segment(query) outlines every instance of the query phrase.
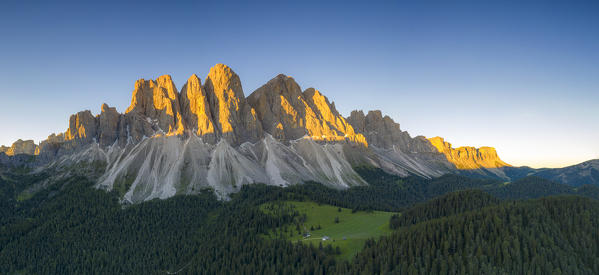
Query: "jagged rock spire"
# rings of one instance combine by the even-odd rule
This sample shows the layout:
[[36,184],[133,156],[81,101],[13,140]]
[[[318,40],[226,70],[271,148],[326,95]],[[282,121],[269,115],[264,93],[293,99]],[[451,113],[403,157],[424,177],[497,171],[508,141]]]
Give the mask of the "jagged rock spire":
[[211,143],[216,143],[219,135],[212,119],[212,109],[208,101],[208,97],[202,86],[200,78],[194,73],[187,81],[182,88],[180,97],[182,117],[187,123],[187,128],[194,131],[198,136],[202,137],[204,141]]
[[204,89],[207,95],[209,104],[211,108],[212,118],[223,138],[225,138],[229,143],[237,145],[246,141],[253,142],[257,141],[263,136],[262,132],[262,128],[255,111],[246,101],[239,76],[230,68],[223,64],[218,64],[211,68],[204,85]]
[[138,114],[156,121],[160,129],[166,133],[179,131],[179,126],[181,126],[180,118],[179,95],[170,75],[164,75],[155,80],[147,80],[141,79],[136,82],[132,97],[131,104],[126,111],[126,114],[133,113]]

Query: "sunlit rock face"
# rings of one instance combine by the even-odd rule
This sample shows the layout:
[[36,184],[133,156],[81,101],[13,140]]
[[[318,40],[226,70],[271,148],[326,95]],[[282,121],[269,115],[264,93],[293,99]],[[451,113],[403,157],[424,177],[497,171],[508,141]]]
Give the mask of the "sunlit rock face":
[[180,97],[182,117],[187,123],[187,128],[193,131],[197,135],[201,137],[204,141],[212,144],[216,143],[219,137],[219,134],[215,125],[212,119],[212,110],[209,104],[207,95],[198,76],[194,74],[187,81],[182,88]]
[[211,68],[204,85],[204,89],[207,95],[214,122],[222,137],[227,140],[230,144],[238,145],[246,141],[252,142],[256,142],[263,136],[261,124],[258,120],[256,112],[246,101],[239,76],[233,70],[227,66],[222,64],[218,64]]
[[97,130],[96,119],[89,110],[85,110],[71,116],[69,122],[69,127],[65,133],[65,141],[73,141],[82,144],[86,144],[92,142],[96,138]]
[[508,166],[510,165],[502,161],[497,154],[495,149],[491,147],[483,147],[479,148],[471,147],[465,147],[453,148],[449,142],[445,142],[443,138],[437,137],[428,139],[437,150],[445,155],[447,159],[459,169],[469,169],[492,168],[498,168]]
[[160,129],[166,133],[170,133],[178,131],[180,126],[179,95],[174,83],[169,75],[164,75],[155,80],[147,80],[141,79],[136,82],[132,97],[131,104],[126,111],[126,114],[137,114],[155,121]]
[[250,105],[255,109],[262,124],[263,129],[274,137],[280,140],[292,140],[307,136],[315,140],[330,141],[349,141],[367,146],[367,142],[363,136],[354,132],[353,128],[338,112],[333,104],[329,103],[328,99],[315,89],[309,88],[303,92],[293,78],[281,74],[274,78],[251,94],[248,98]]

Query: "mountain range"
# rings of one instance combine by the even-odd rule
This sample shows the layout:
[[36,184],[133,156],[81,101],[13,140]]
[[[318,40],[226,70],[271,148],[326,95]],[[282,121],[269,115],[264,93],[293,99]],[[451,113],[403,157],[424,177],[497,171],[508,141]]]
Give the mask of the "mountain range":
[[[216,64],[203,81],[194,73],[179,91],[168,74],[153,80],[140,79],[135,82],[130,105],[123,114],[106,104],[101,105],[101,114],[94,115],[88,110],[72,114],[65,133],[53,134],[37,145],[31,140],[17,140],[11,147],[0,146],[0,164],[11,166],[27,166],[35,172],[50,171],[55,179],[78,173],[94,179],[97,188],[118,191],[123,202],[134,203],[159,198],[163,199],[179,194],[193,194],[209,188],[220,197],[225,198],[246,184],[263,183],[270,185],[285,186],[311,181],[340,189],[368,184],[354,169],[358,167],[377,167],[388,173],[405,177],[410,175],[431,178],[451,173],[511,181],[529,175],[535,175],[569,185],[599,184],[599,160],[594,160],[570,167],[558,169],[534,169],[526,167],[513,167],[500,159],[493,147],[453,147],[441,137],[428,138],[421,136],[413,137],[388,116],[377,110],[365,112],[361,110],[352,111],[348,117],[343,117],[332,102],[317,89],[309,88],[302,90],[293,78],[282,74],[278,75],[246,97],[239,77],[228,65]],[[31,193],[49,183],[50,179],[31,188]]]

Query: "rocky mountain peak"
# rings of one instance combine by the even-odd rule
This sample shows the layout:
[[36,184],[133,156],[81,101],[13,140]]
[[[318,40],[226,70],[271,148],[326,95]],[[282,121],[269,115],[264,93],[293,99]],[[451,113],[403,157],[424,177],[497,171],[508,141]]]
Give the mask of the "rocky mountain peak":
[[212,119],[218,130],[221,134],[230,144],[237,145],[246,141],[255,142],[259,140],[262,136],[262,127],[255,111],[246,101],[239,76],[230,68],[223,64],[218,64],[211,68],[203,88],[204,88],[211,110]]
[[294,79],[282,74],[280,74],[252,93],[248,98],[248,103],[255,109],[263,129],[274,137],[281,140],[286,139],[296,139],[305,135],[305,121],[306,105],[300,88]]
[[69,120],[69,126],[65,134],[65,140],[79,140],[83,143],[87,143],[92,141],[96,137],[96,133],[97,127],[95,118],[89,110],[84,110],[86,111],[81,111],[71,116]]
[[126,114],[135,114],[155,120],[162,131],[166,132],[170,132],[178,128],[182,124],[179,120],[180,114],[179,100],[177,90],[170,76],[164,75],[159,77],[156,81],[140,79],[135,83],[135,87],[132,96],[131,105],[126,109]]
[[206,79],[205,88],[210,90],[218,96],[216,97],[231,97],[241,99],[245,98],[242,87],[241,81],[239,77],[231,68],[226,65],[222,64],[217,64],[211,68],[208,75]]
[[368,144],[363,136],[355,133],[353,129],[329,102],[318,90],[310,88],[302,92],[300,87],[293,78],[285,75],[279,74],[251,94],[248,98],[249,104],[255,109],[262,123],[263,130],[280,140],[294,140],[307,135],[313,139],[327,141],[348,141],[365,145]]

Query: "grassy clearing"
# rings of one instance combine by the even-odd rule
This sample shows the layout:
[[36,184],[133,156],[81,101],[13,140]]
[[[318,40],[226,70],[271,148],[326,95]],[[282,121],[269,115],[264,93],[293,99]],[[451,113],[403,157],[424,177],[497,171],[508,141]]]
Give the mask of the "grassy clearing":
[[17,201],[21,202],[29,199],[32,198],[34,194],[26,191],[22,191],[17,197]]
[[[353,213],[351,209],[337,207],[329,205],[322,205],[312,202],[296,202],[285,202],[301,215],[306,214],[306,220],[301,225],[295,224],[280,228],[278,228],[269,234],[269,238],[285,238],[294,242],[312,243],[317,248],[321,242],[323,246],[330,245],[334,247],[339,247],[341,254],[337,256],[342,259],[350,260],[356,253],[362,249],[365,241],[369,238],[375,238],[390,233],[389,224],[390,216],[395,213],[389,212],[376,211],[368,212],[360,211]],[[310,237],[303,237],[306,232],[310,232]],[[323,240],[324,236],[329,236],[329,240]],[[339,223],[335,222],[337,217]]]

